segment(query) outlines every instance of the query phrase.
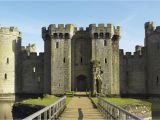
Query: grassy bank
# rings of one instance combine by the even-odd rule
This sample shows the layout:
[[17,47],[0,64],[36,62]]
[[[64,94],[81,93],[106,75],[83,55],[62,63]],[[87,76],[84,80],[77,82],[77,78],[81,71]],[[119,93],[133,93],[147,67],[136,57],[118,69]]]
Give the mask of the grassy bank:
[[[146,105],[149,106],[147,105],[151,106],[151,102],[150,102],[143,100],[128,98],[104,98],[105,100],[109,102],[118,106],[122,106],[121,107],[128,105]],[[92,100],[95,104],[96,106],[98,102],[98,99],[95,97],[94,97],[90,99],[92,99]]]
[[47,106],[53,103],[59,99],[61,98],[59,97],[55,97],[57,96],[48,95],[50,96],[47,96],[43,98],[31,99],[24,100],[20,103],[23,104],[34,105]]
[[[20,103],[23,104],[32,105],[32,106],[36,105],[43,106],[47,106],[55,102],[61,98],[62,97],[58,97],[51,95],[49,95],[43,98],[31,99],[24,100]],[[66,104],[67,103],[68,104],[71,100],[72,96],[67,96]]]

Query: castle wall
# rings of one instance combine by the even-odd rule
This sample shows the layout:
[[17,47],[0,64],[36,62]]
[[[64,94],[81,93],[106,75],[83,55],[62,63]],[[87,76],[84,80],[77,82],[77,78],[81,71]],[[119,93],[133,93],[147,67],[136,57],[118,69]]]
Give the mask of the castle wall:
[[145,25],[145,44],[147,49],[146,50],[147,68],[147,72],[148,94],[154,95],[159,94],[160,94],[160,28],[158,25],[157,28],[153,22],[147,22]]
[[39,56],[37,56],[37,53],[32,53],[28,54],[25,52],[23,52],[22,55],[22,89],[23,93],[30,94],[36,94],[43,93],[43,88],[44,90],[43,86],[44,72],[43,66],[44,62],[43,63],[44,59],[44,54],[42,53],[41,52]]
[[55,25],[50,25],[47,31],[44,27],[43,29],[43,33],[46,32],[44,33],[48,32],[49,37],[51,41],[51,47],[50,45],[51,53],[51,90],[51,94],[63,94],[67,91],[71,91],[71,39],[74,33],[74,29],[75,29],[74,25],[70,24],[67,24],[64,28],[64,25],[63,24],[59,24],[57,28]]
[[8,28],[1,27],[0,30],[0,94],[14,94],[20,92],[20,73],[20,67],[18,66],[20,63],[20,54],[19,54],[21,50],[21,35],[17,28],[12,27]]
[[[119,61],[119,38],[114,41],[113,37],[116,35],[119,36],[120,34],[120,30],[119,28],[115,29],[115,27],[108,23],[106,27],[104,24],[99,24],[99,25],[97,28],[96,25],[92,24],[91,26],[90,24],[90,29],[92,40],[92,60],[96,60],[100,61],[101,68],[103,72],[102,77],[102,93],[106,95],[112,95],[110,94],[118,95],[119,93],[119,71],[118,73],[119,66],[119,62],[116,61]],[[115,73],[118,75],[113,75]],[[112,54],[115,53],[115,56]],[[112,66],[116,65],[115,66],[115,67]],[[112,60],[115,59],[117,60]],[[115,43],[116,42],[118,43]]]
[[47,28],[42,28],[42,37],[44,41],[44,78],[43,89],[44,87],[43,91],[45,94],[48,93],[50,94],[51,92],[51,38],[48,32],[49,31],[45,29]]
[[[89,31],[87,30],[80,30],[76,32],[76,33],[72,38],[72,90],[79,91],[86,89],[85,90],[91,90],[91,69],[90,65],[91,57],[91,40],[89,36]],[[82,85],[86,84],[85,88],[80,89],[79,88],[80,84],[83,84],[80,86],[84,86]],[[82,80],[80,79],[77,78],[81,77],[82,77]]]
[[120,58],[120,71],[121,91],[122,94],[146,94],[146,60],[145,58],[144,47],[142,53],[139,51],[134,52],[134,55],[131,55],[131,52],[127,52],[126,55],[123,55],[123,51],[121,51]]

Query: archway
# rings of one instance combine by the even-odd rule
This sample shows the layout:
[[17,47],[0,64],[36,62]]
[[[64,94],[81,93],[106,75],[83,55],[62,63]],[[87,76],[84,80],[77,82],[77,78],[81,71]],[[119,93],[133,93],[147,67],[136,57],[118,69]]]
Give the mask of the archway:
[[80,75],[76,78],[77,82],[77,91],[86,91],[87,89],[87,77],[83,75]]

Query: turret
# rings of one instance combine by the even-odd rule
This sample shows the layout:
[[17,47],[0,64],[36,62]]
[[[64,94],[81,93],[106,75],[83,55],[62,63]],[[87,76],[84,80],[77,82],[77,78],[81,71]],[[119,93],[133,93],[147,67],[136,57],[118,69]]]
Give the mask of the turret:
[[146,22],[145,25],[145,35],[146,37],[152,33],[152,31],[153,33],[156,27],[155,23],[153,22]]
[[[111,24],[106,24],[108,25],[102,24],[98,24],[98,26],[95,25],[97,24],[90,24],[89,27],[90,36],[91,40],[92,52],[92,60],[99,61],[102,67],[103,74],[102,75],[102,94],[109,95],[118,95],[119,93],[119,41],[121,33],[121,27],[119,26],[116,27]],[[93,84],[93,88],[95,88],[94,86],[96,81],[94,79]]]
[[1,67],[0,72],[0,94],[14,94],[20,91],[20,75],[18,74],[20,71],[20,66],[17,65],[20,65],[20,61],[21,45],[21,34],[18,30],[17,28],[13,27],[8,28],[4,27],[1,27],[0,30],[0,69]]
[[[66,90],[67,91],[70,91],[71,89],[71,40],[73,35],[74,35],[76,27],[72,24],[65,24],[67,25],[62,24],[54,25],[56,24],[52,24],[47,28],[43,27],[42,30],[42,36],[44,40],[45,44],[44,63],[44,86],[45,90],[48,94],[49,91],[51,94],[64,94]],[[51,84],[50,91],[47,87],[46,89],[46,86],[50,86]],[[52,72],[47,72],[50,71]]]

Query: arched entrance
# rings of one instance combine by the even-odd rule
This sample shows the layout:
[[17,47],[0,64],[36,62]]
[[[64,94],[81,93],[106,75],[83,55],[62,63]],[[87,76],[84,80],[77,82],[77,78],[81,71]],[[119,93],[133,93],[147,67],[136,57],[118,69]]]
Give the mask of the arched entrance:
[[86,91],[87,89],[87,77],[83,75],[78,75],[80,76],[76,77],[77,83],[77,91]]

